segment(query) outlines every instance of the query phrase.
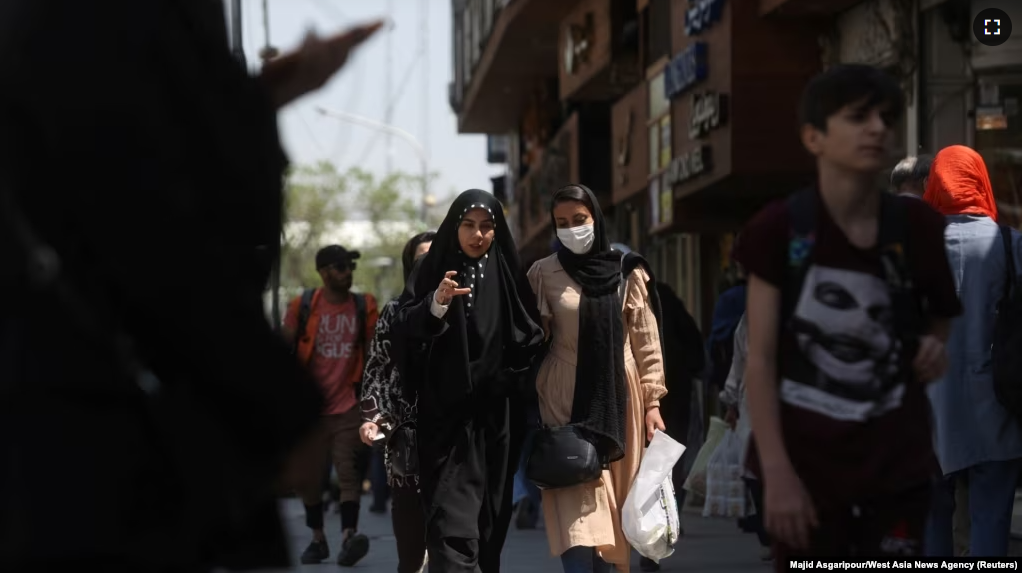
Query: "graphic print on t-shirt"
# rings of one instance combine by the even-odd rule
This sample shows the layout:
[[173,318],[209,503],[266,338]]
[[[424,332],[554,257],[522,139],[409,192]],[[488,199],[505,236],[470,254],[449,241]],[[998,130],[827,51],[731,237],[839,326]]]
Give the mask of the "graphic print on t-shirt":
[[799,367],[791,369],[791,373],[798,381],[785,377],[780,388],[781,399],[787,403],[837,420],[862,422],[900,407],[905,390],[900,364],[901,343],[895,332],[889,287],[885,281],[875,275],[851,270],[814,265],[808,271],[790,324],[804,361]]
[[320,321],[315,341],[315,353],[319,358],[347,360],[353,353],[358,326],[357,318],[353,313],[338,313],[334,314],[323,314]]
[[315,310],[319,318],[310,365],[310,370],[322,388],[326,401],[326,409],[323,414],[334,414],[346,412],[356,405],[358,399],[355,395],[353,370],[357,363],[358,319],[354,303],[350,300],[339,305],[320,300]]

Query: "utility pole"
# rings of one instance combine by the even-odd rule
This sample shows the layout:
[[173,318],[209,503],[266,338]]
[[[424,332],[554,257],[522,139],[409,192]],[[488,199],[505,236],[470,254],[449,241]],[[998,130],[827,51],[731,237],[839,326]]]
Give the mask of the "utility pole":
[[[393,58],[393,24],[387,34],[385,61],[385,69],[384,71],[385,79],[384,102],[390,102],[393,93],[392,80]],[[389,132],[385,132],[385,173],[388,177],[392,172],[392,137]],[[393,121],[393,106],[388,105],[385,111],[384,124],[391,125]],[[392,23],[394,20],[394,4],[393,0],[387,0],[387,14]]]
[[233,55],[247,68],[247,60],[244,52],[242,28],[242,0],[230,0],[230,42]]
[[[420,46],[422,61],[420,69],[422,88],[420,96],[421,100],[421,110],[422,132],[420,139],[423,143],[425,148],[429,150],[430,132],[430,109],[429,105],[430,81],[429,65],[430,61],[429,44],[429,10],[430,0],[420,0]],[[421,218],[424,222],[428,220],[428,212],[430,200],[429,193],[429,173],[425,172],[423,176],[427,178],[422,184],[422,193],[420,211]]]

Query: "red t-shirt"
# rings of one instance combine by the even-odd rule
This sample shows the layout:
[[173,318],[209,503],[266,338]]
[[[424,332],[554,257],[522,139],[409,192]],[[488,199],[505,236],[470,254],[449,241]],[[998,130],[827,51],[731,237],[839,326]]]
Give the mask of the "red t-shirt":
[[[348,412],[358,401],[355,392],[355,384],[359,379],[354,370],[360,362],[355,353],[361,352],[359,345],[359,325],[354,297],[349,296],[344,303],[332,304],[319,295],[310,311],[309,327],[318,322],[311,359],[308,367],[313,376],[320,385],[325,398],[324,416]],[[291,312],[292,303],[285,317],[285,326],[290,329],[297,329],[297,312]],[[315,315],[319,320],[312,320]]]
[[[818,505],[842,505],[898,493],[930,480],[937,468],[930,434],[929,406],[923,384],[915,382],[896,329],[890,291],[884,278],[880,248],[860,249],[852,245],[818,198],[815,235],[809,267],[790,319],[782,327],[778,359],[780,412],[783,437],[792,465]],[[906,263],[914,283],[914,295],[925,307],[929,317],[952,318],[961,311],[944,246],[945,219],[921,200],[906,201],[909,230]],[[781,290],[788,280],[792,233],[786,200],[766,206],[747,226],[735,256],[747,271]],[[755,447],[751,449],[750,468],[759,473]]]

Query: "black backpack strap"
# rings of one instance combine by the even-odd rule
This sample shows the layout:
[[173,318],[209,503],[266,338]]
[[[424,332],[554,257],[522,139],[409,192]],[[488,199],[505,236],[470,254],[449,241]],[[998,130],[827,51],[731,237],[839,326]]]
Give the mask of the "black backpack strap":
[[293,350],[296,354],[299,342],[305,335],[309,319],[311,314],[312,300],[315,294],[318,289],[305,289],[302,293],[297,320],[297,327],[293,344]]
[[908,264],[909,236],[908,206],[906,202],[917,200],[883,192],[880,207],[880,214],[878,234],[878,244],[884,269],[884,277],[890,287],[896,290],[907,290],[911,291],[914,287],[914,282]]
[[1015,265],[1012,241],[1012,233],[1011,228],[1005,225],[999,225],[1005,257],[1005,282],[1002,301],[1008,301],[1012,295],[1016,291],[1017,273]]
[[784,246],[787,257],[787,270],[785,283],[782,287],[782,306],[779,324],[781,328],[785,328],[796,307],[806,275],[812,263],[812,252],[816,239],[816,226],[819,204],[816,189],[806,188],[788,196],[787,207],[789,222],[789,230],[788,243]]
[[623,303],[627,287],[627,281],[631,271],[635,268],[633,262],[631,268],[627,268],[630,262],[629,260],[628,253],[623,252],[621,256],[621,281],[618,290],[619,298]]
[[356,313],[358,330],[357,337],[358,345],[363,356],[363,361],[365,361],[368,351],[368,346],[366,342],[367,308],[367,302],[364,294],[357,293],[353,293],[354,300],[356,308]]
[[901,333],[906,346],[906,355],[914,356],[918,337],[928,330],[928,303],[917,291],[912,270],[909,211],[909,202],[918,200],[883,192],[881,196],[878,242],[884,278],[890,293],[896,332]]

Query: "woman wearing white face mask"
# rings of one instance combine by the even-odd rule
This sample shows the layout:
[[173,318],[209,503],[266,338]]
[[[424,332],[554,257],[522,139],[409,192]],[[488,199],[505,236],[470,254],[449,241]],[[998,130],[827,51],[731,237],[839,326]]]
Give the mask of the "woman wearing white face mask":
[[550,349],[538,371],[536,385],[542,422],[548,426],[578,424],[595,436],[597,448],[611,463],[599,479],[575,486],[543,491],[542,503],[551,553],[560,556],[565,573],[598,573],[628,570],[631,547],[622,534],[619,510],[637,473],[646,440],[651,439],[655,429],[665,430],[659,411],[659,401],[666,393],[662,355],[657,321],[649,296],[650,274],[640,265],[623,278],[621,252],[611,250],[595,195],[582,185],[569,185],[554,194],[551,212],[562,250],[534,264],[528,275],[539,305],[544,330],[551,339]]

